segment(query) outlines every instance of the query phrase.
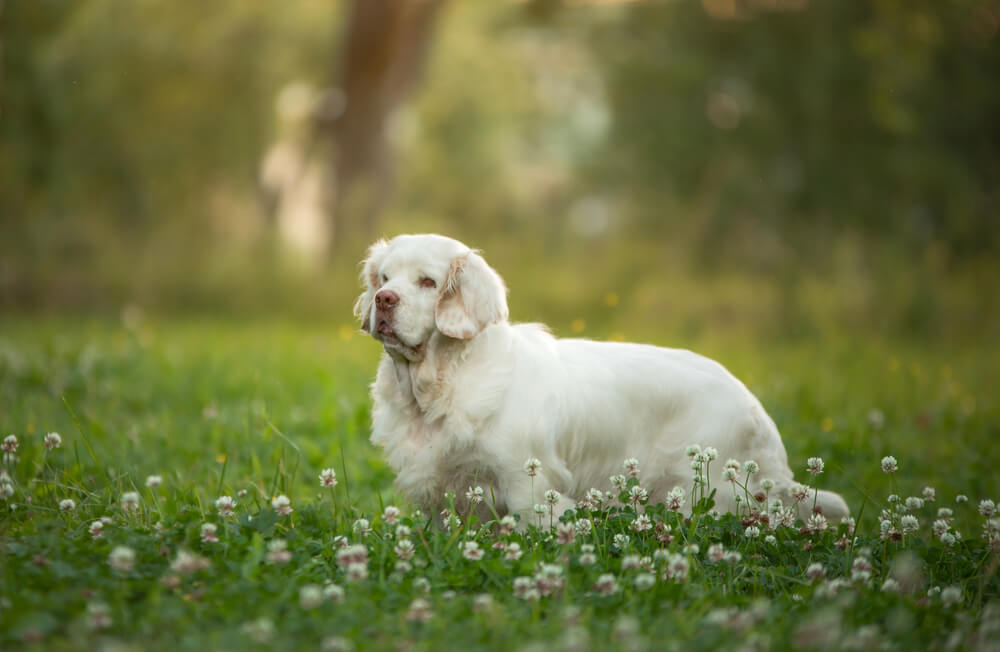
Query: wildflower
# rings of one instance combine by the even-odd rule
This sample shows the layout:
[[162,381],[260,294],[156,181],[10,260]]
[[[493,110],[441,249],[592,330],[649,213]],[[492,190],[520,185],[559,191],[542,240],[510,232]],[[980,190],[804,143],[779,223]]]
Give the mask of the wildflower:
[[636,575],[634,580],[634,584],[637,590],[642,591],[647,590],[652,587],[655,583],[656,578],[655,575],[649,572],[643,572]]
[[247,489],[240,489],[236,494],[238,498],[241,498],[246,497],[247,493]]
[[884,414],[879,408],[871,408],[867,414],[867,423],[874,429],[881,429],[884,424],[885,419]]
[[968,501],[968,497],[964,494],[960,494],[956,496],[955,501],[960,504],[962,503],[966,503]]
[[666,504],[668,510],[675,511],[679,511],[683,506],[685,499],[685,491],[680,487],[675,487],[669,491],[666,497]]
[[367,519],[361,518],[354,521],[352,526],[352,530],[357,536],[366,537],[372,532],[370,523]]
[[686,449],[685,453],[688,457],[693,458],[697,455],[702,452],[700,446],[696,445],[689,445]]
[[505,559],[511,561],[515,561],[520,559],[523,553],[520,546],[517,542],[511,542],[508,546],[505,552]]
[[769,534],[769,535],[765,536],[764,541],[764,543],[768,545],[773,546],[777,544],[777,540],[775,536]]
[[415,598],[410,604],[406,617],[406,620],[423,623],[429,621],[433,613],[430,608],[430,603],[426,600],[422,598]]
[[911,496],[906,499],[904,505],[905,503],[906,508],[912,511],[917,511],[923,508],[924,504],[924,500],[922,498]]
[[858,555],[853,562],[851,572],[851,580],[865,582],[871,578],[872,565],[870,559],[864,555]]
[[480,504],[483,500],[484,494],[484,490],[480,485],[475,487],[469,487],[469,488],[465,495],[466,498],[471,504],[476,505]]
[[992,516],[996,513],[996,506],[993,500],[985,499],[980,501],[978,505],[978,510],[981,515],[988,518]]
[[584,566],[589,566],[594,564],[597,560],[596,556],[594,553],[595,547],[590,544],[583,544],[581,547],[581,554],[579,558],[579,563]]
[[559,523],[557,526],[557,541],[562,545],[566,545],[570,544],[574,541],[576,533],[575,525],[572,523]]
[[43,440],[43,443],[47,450],[51,450],[61,447],[62,441],[61,436],[55,432],[51,432],[46,434]]
[[162,477],[159,475],[150,475],[146,477],[145,485],[147,488],[154,489],[158,487],[162,484]]
[[940,596],[946,606],[950,606],[959,603],[962,599],[962,592],[960,588],[956,586],[952,586],[942,589]]
[[627,481],[624,475],[618,475],[610,476],[609,481],[611,485],[615,491],[620,492],[625,490]]
[[732,467],[726,467],[723,471],[722,477],[723,481],[733,482],[733,483],[737,480],[738,474],[737,470]]
[[126,546],[116,546],[110,553],[108,563],[116,571],[124,573],[129,572],[134,568],[135,560],[135,550]]
[[884,582],[881,587],[881,591],[884,593],[898,593],[900,590],[900,585],[898,581],[892,578],[887,578]]
[[322,470],[318,477],[321,487],[332,488],[337,485],[336,473],[333,468],[327,468]]
[[768,478],[764,478],[766,479],[761,480],[760,485],[761,489],[766,492],[770,492],[775,486],[775,482]]
[[638,459],[631,457],[624,460],[623,465],[629,478],[637,478],[640,472]]
[[107,604],[100,602],[91,602],[87,604],[87,610],[88,624],[90,628],[96,630],[109,628],[112,624],[112,619],[110,615],[110,609]]
[[536,458],[530,458],[525,461],[524,465],[524,469],[527,474],[531,477],[536,476],[538,472],[542,469],[541,461]]
[[757,539],[760,535],[760,531],[759,527],[752,525],[746,528],[744,532],[745,537],[749,539]]
[[712,447],[706,447],[703,451],[708,461],[712,461],[718,458],[718,452],[716,448]]
[[385,507],[382,517],[385,523],[391,525],[397,524],[401,515],[401,511],[395,506],[390,505]]
[[949,508],[945,507],[940,507],[937,512],[937,517],[940,519],[951,519],[953,516],[953,510]]
[[645,504],[648,500],[648,491],[640,486],[636,485],[629,489],[628,496],[628,502],[637,508],[641,504]]
[[2,450],[5,455],[12,455],[17,451],[19,444],[17,437],[12,434],[4,438],[3,442],[0,445],[0,450]]
[[689,569],[689,562],[685,556],[677,554],[671,554],[667,561],[667,566],[664,573],[664,579],[679,582],[683,582],[687,580]]
[[171,570],[180,575],[192,574],[208,567],[211,563],[205,557],[182,550],[180,550],[170,566]]
[[351,564],[362,564],[366,565],[368,560],[368,550],[363,544],[354,544],[352,545],[346,545],[338,550],[335,556],[335,561],[339,567],[346,570]]
[[563,568],[556,564],[546,564],[542,563],[534,578],[536,586],[542,596],[552,595],[561,591],[565,583],[565,579],[563,575]]
[[465,541],[463,547],[462,556],[466,559],[473,561],[478,561],[483,558],[484,552],[476,541]]
[[415,592],[429,593],[430,589],[430,584],[429,580],[425,577],[416,577],[413,581],[413,588]]
[[125,492],[121,498],[121,505],[124,511],[130,511],[138,508],[139,500],[138,492]]
[[268,552],[265,559],[270,563],[277,564],[284,564],[291,560],[292,554],[287,548],[287,542],[282,538],[271,540],[268,544]]
[[932,529],[933,534],[939,538],[950,529],[950,525],[948,521],[944,519],[938,519],[933,522],[931,530]]
[[611,595],[618,591],[618,587],[614,574],[606,573],[599,576],[593,587],[593,591],[601,595]]
[[282,494],[271,499],[271,504],[274,510],[280,515],[288,515],[292,513],[293,509],[291,506],[290,500],[286,495]]
[[626,555],[622,558],[621,567],[623,571],[638,569],[641,565],[641,557],[638,555]]
[[815,582],[822,579],[825,576],[826,570],[823,564],[817,562],[809,565],[806,569],[806,575],[811,581]]
[[592,487],[586,494],[586,498],[593,508],[599,508],[606,498],[603,491]]
[[553,489],[548,489],[544,494],[545,499],[548,504],[553,506],[558,503],[562,495],[557,491]]
[[928,502],[934,502],[936,498],[936,492],[934,488],[928,486],[923,489],[922,492],[923,499]]
[[396,526],[395,532],[395,536],[397,540],[404,539],[410,537],[411,533],[411,528],[405,524],[401,524]]
[[724,546],[720,543],[716,543],[709,546],[706,553],[709,560],[713,562],[719,562],[723,560],[726,552]]
[[613,540],[613,546],[617,549],[622,550],[626,549],[630,541],[630,536],[620,533],[614,535]]
[[75,501],[69,498],[60,501],[59,506],[59,510],[63,512],[67,512],[75,510],[76,505]]
[[245,623],[242,627],[242,631],[255,642],[262,645],[267,644],[273,638],[274,632],[274,625],[272,621],[264,616],[253,621]]
[[794,500],[799,503],[805,502],[808,498],[810,493],[810,489],[808,486],[796,483],[792,487],[791,492]]
[[514,517],[510,515],[506,515],[499,520],[499,535],[508,535],[516,528],[516,521]]
[[648,530],[652,528],[652,520],[645,514],[641,514],[632,522],[630,526],[633,531],[639,532]]
[[102,537],[104,533],[104,522],[100,520],[94,520],[87,529],[93,540],[98,539]]
[[440,513],[441,522],[449,533],[452,529],[456,529],[462,525],[462,521],[458,515],[453,513],[449,509],[445,508]]
[[957,541],[957,537],[950,532],[946,532],[940,536],[940,539],[943,544],[949,547],[953,546]]
[[230,496],[226,495],[218,498],[215,503],[215,506],[219,515],[225,517],[233,515],[237,502]]
[[548,511],[548,507],[543,504],[534,504],[533,510],[536,515],[545,515]]
[[363,581],[368,578],[368,569],[366,564],[356,563],[352,563],[347,567],[345,575],[347,580],[350,582],[355,583]]
[[726,551],[723,561],[727,563],[736,564],[742,559],[742,555],[737,551]]
[[813,513],[808,519],[805,526],[808,531],[813,532],[824,532],[828,527],[828,520],[820,513]]
[[592,533],[593,525],[591,521],[587,519],[578,519],[573,524],[576,533],[581,536],[587,536]]
[[299,601],[300,605],[303,609],[310,610],[319,606],[323,601],[323,594],[322,590],[318,585],[312,584],[308,584],[301,587],[299,593]]
[[540,598],[540,593],[535,585],[535,581],[530,577],[520,576],[513,579],[513,593],[515,597],[526,600],[536,600]]
[[900,518],[900,528],[904,534],[909,534],[915,532],[919,529],[919,522],[916,516],[906,514]]
[[823,459],[819,457],[810,457],[807,461],[807,471],[813,475],[818,475],[823,472],[825,467]]
[[323,587],[322,591],[324,599],[335,602],[340,603],[344,601],[346,592],[345,592],[344,588],[334,583],[328,583]]
[[472,608],[475,613],[485,613],[490,611],[493,607],[493,596],[488,593],[482,593],[476,595],[473,600]]
[[413,543],[410,539],[400,539],[394,547],[395,554],[403,561],[409,561],[415,553],[415,547]]
[[202,542],[207,543],[217,543],[219,540],[217,536],[217,525],[207,522],[202,524],[200,532]]
[[881,468],[883,472],[889,474],[893,473],[898,470],[898,463],[896,459],[892,456],[884,456],[881,461]]
[[759,465],[756,461],[752,460],[746,460],[743,465],[743,471],[748,474],[753,474],[758,473],[760,469]]

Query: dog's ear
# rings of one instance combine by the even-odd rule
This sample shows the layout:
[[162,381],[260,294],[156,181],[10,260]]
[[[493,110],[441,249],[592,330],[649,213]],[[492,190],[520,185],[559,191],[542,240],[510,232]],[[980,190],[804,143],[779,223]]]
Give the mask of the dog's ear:
[[463,339],[472,338],[490,324],[506,320],[508,316],[508,308],[506,300],[506,289],[500,276],[475,251],[455,257],[452,262],[436,308],[435,319],[438,330],[448,337]]
[[356,301],[354,307],[354,313],[361,321],[361,329],[367,332],[371,332],[370,316],[375,294],[381,284],[378,275],[378,269],[388,249],[388,243],[384,240],[379,240],[369,248],[366,258],[362,263],[362,270],[360,276],[363,291]]

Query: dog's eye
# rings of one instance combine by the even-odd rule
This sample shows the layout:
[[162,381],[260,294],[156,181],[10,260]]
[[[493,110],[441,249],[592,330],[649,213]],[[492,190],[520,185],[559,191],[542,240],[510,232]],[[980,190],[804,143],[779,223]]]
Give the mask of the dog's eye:
[[428,277],[424,277],[419,280],[419,285],[424,288],[436,288],[437,284],[434,280]]
[[386,274],[382,274],[381,276],[381,280],[383,284],[387,283],[388,282],[388,278]]

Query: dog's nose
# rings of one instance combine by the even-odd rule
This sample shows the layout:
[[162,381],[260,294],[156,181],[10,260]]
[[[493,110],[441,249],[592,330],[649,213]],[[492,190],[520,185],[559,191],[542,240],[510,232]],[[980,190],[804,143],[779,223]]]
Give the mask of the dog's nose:
[[382,290],[376,294],[375,299],[376,307],[381,310],[388,310],[393,308],[398,304],[399,300],[398,294],[390,290]]

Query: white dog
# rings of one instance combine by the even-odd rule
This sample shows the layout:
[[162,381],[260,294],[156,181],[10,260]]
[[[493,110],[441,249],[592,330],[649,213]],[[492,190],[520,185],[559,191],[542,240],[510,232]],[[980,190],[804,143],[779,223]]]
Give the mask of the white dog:
[[[372,443],[381,446],[397,476],[397,488],[416,504],[438,511],[445,492],[455,492],[460,512],[470,508],[464,497],[469,487],[484,486],[486,499],[500,514],[519,513],[522,525],[531,522],[533,507],[550,488],[561,494],[555,513],[571,508],[592,488],[609,490],[609,476],[623,473],[623,459],[638,458],[642,485],[656,502],[675,486],[691,488],[693,471],[684,450],[691,444],[716,448],[720,457],[708,481],[720,488],[715,497],[719,509],[735,511],[733,491],[721,481],[723,459],[756,460],[761,470],[749,480],[752,494],[765,478],[775,482],[769,495],[792,505],[793,474],[775,424],[748,389],[718,363],[688,351],[637,344],[554,338],[541,324],[509,324],[504,282],[479,254],[458,241],[438,235],[404,235],[372,245],[362,267],[364,290],[354,307],[364,329],[385,345],[374,388]],[[838,494],[820,490],[816,504],[830,520],[849,515],[847,505]],[[528,458],[540,459],[541,471],[530,482],[524,467]],[[813,504],[812,495],[798,515],[806,517]],[[480,504],[480,515],[487,518],[492,512]]]

